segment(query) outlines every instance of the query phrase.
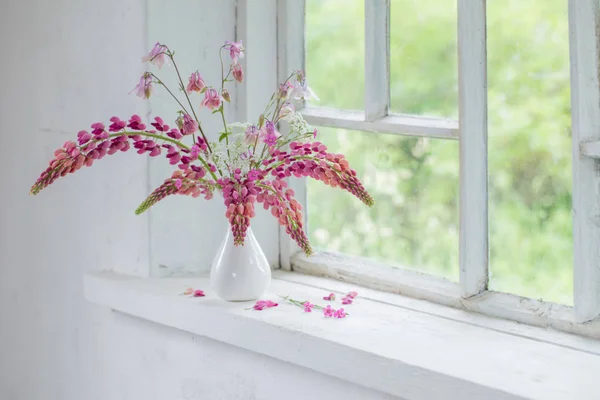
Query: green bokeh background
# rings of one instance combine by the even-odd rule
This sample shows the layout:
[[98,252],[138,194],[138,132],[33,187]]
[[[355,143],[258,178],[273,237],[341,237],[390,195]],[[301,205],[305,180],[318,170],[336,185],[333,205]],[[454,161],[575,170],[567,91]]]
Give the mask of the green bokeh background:
[[[572,304],[571,140],[567,0],[488,0],[487,7],[490,243],[491,289],[567,304]],[[436,139],[415,138],[320,127],[320,139],[334,151],[345,154],[377,202],[371,210],[347,193],[326,187],[319,182],[309,182],[309,235],[314,247],[368,257],[394,265],[416,269],[458,280],[458,213],[459,167],[458,142]],[[391,103],[393,112],[458,118],[456,11],[456,0],[391,0]],[[306,20],[307,77],[310,85],[321,99],[315,105],[358,110],[364,109],[364,0],[308,0]]]

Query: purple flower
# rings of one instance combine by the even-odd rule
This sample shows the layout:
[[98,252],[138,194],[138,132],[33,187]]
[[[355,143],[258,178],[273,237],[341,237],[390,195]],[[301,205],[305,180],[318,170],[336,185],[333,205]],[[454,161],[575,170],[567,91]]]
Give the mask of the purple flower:
[[237,42],[227,41],[225,43],[225,48],[229,50],[230,56],[234,64],[238,64],[238,59],[244,58],[244,54],[243,52],[244,48],[241,40]]
[[203,101],[202,102],[202,106],[204,106],[212,110],[216,108],[220,107],[222,102],[221,97],[218,93],[214,88],[209,88],[205,93],[205,97]]
[[147,99],[150,97],[152,90],[152,78],[150,74],[146,72],[142,76],[138,84],[134,88],[131,92],[135,92],[136,96]]
[[167,57],[166,53],[168,49],[165,45],[161,45],[158,41],[153,48],[147,56],[143,57],[142,62],[149,62],[161,68],[165,63],[167,61]]
[[187,86],[186,90],[188,94],[194,91],[197,92],[201,92],[206,86],[206,85],[202,77],[198,71],[196,71],[190,75],[189,82]]
[[237,63],[232,66],[232,74],[234,78],[237,82],[242,83],[244,75],[243,70],[240,64],[238,63]]

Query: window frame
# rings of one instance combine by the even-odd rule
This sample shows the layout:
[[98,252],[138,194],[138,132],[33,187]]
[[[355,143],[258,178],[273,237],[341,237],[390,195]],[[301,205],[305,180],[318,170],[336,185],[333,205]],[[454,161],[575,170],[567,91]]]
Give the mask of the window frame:
[[[309,258],[303,255],[284,232],[280,230],[280,260],[282,269],[330,277],[378,289],[529,324],[550,327],[587,336],[597,336],[600,332],[600,171],[596,160],[600,158],[600,108],[599,59],[600,5],[598,0],[568,0],[573,160],[573,185],[574,307],[489,290],[488,166],[487,161],[487,73],[486,0],[457,0],[458,27],[459,121],[390,113],[389,80],[389,12],[390,0],[365,0],[365,110],[359,112],[301,105],[301,111],[309,125],[445,139],[459,141],[460,166],[459,283],[407,269],[387,268],[373,261],[341,254],[321,252]],[[305,0],[277,0],[277,21],[278,79],[285,79],[291,72],[305,67],[305,45],[304,40]],[[289,181],[303,206],[307,208],[306,178]]]

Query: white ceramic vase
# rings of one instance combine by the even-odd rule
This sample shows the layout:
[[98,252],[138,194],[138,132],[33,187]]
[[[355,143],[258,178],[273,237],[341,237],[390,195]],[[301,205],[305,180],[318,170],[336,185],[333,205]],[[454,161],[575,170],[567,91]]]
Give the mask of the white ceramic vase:
[[250,227],[247,229],[244,246],[234,246],[234,239],[230,228],[228,227],[225,237],[212,263],[210,281],[212,290],[221,298],[227,301],[246,301],[259,299],[271,283],[271,269],[265,256]]

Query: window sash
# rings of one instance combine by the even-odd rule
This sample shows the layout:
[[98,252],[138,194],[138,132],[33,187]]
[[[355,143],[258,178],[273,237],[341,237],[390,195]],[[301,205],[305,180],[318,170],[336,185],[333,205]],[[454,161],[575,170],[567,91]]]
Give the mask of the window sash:
[[600,198],[598,191],[600,182],[595,160],[586,156],[598,156],[598,142],[588,142],[600,136],[600,102],[598,33],[600,29],[599,19],[600,17],[598,0],[569,0],[569,13],[572,121],[573,165],[573,228],[574,250],[574,304],[578,322],[584,322],[596,318],[600,313],[600,214],[598,205]]
[[[349,273],[355,260],[350,256],[320,254],[312,261],[297,252],[297,248],[283,231],[280,235],[282,268],[290,269],[364,283],[368,281],[378,288],[536,325],[542,325],[595,337],[600,337],[600,262],[600,220],[599,201],[600,181],[595,159],[600,159],[600,87],[598,79],[600,54],[596,32],[600,31],[599,0],[569,0],[570,49],[573,137],[574,307],[555,305],[510,294],[488,291],[489,246],[488,239],[487,98],[486,37],[486,0],[458,0],[459,121],[410,115],[389,114],[389,0],[365,0],[365,112],[329,109],[320,107],[305,107],[302,112],[309,124],[372,132],[451,139],[458,139],[460,143],[460,270],[458,289],[448,289],[442,300],[438,288],[455,285],[438,277],[428,277],[425,281],[411,278],[423,274],[415,271],[401,271],[394,277],[386,275],[387,285],[379,285],[375,270],[367,268],[364,273]],[[292,70],[304,69],[305,59],[304,27],[305,11],[304,1],[278,0],[279,78],[285,78]],[[306,180],[295,180],[294,187],[306,212]],[[578,324],[594,319],[592,324]],[[537,311],[548,309],[542,315]]]
[[459,80],[460,172],[459,209],[459,279],[462,297],[466,298],[480,294],[488,288],[489,253],[488,232],[488,173],[487,158],[488,154],[487,143],[488,137],[487,102],[486,17],[486,0],[458,0],[458,58]]

